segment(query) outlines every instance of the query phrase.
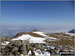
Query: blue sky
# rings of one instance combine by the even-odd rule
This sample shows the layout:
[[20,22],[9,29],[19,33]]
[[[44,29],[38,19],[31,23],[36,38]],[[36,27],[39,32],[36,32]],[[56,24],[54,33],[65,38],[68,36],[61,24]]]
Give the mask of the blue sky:
[[36,2],[32,1],[34,2],[19,1],[5,1],[1,3],[1,22],[2,26],[1,31],[2,29],[1,34],[2,32],[3,36],[11,36],[9,37],[13,36],[19,32],[33,31],[31,30],[36,29],[38,29],[42,31],[51,33],[58,32],[67,32],[72,29],[74,28],[74,2],[70,1],[59,1],[61,2],[57,1],[52,1],[54,2],[50,1],[51,2],[47,1],[49,2],[43,1],[44,2],[40,1]]
[[60,1],[62,2],[57,1],[59,2],[50,2],[52,1],[48,2],[44,2],[40,1],[41,2],[37,1],[39,2],[33,2],[19,1],[20,2],[17,1],[13,2],[15,1],[11,2],[7,1],[8,2],[2,2],[1,6],[2,8],[1,7],[2,11],[2,22],[1,20],[2,24],[17,25],[32,24],[36,24],[34,25],[38,24],[41,25],[39,24],[44,25],[68,25],[66,26],[71,25],[73,26],[74,24],[74,6],[73,5],[74,3],[70,1],[69,3],[69,1],[65,2]]

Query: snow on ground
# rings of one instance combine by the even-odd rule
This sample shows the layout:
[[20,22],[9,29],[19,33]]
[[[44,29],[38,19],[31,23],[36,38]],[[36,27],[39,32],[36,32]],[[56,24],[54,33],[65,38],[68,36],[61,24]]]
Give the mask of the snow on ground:
[[3,45],[7,45],[11,42],[6,41],[1,44]]
[[32,54],[31,51],[31,49],[28,53],[28,56],[31,54]]
[[49,47],[52,49],[56,48],[53,46],[46,46]]
[[32,32],[38,34],[42,36],[44,36],[44,38],[36,37],[32,36],[28,34],[25,34],[16,38],[11,39],[13,40],[29,40],[29,43],[45,43],[44,40],[48,40],[47,39],[51,41],[56,40],[58,39],[56,38],[47,36],[44,32],[40,32],[39,31],[35,32]]
[[7,45],[4,43],[2,43],[2,45]]
[[71,36],[75,36],[75,33],[64,33],[70,35]]
[[44,32],[40,32],[39,31],[35,32],[32,32],[38,34],[42,36],[47,36]]
[[58,39],[54,37],[50,37],[43,32],[42,32],[36,31],[38,32],[32,32],[38,34],[45,37],[47,39],[52,40],[56,40]]
[[43,32],[42,32],[36,31],[38,32],[32,32],[35,33],[39,35],[44,36],[44,38],[36,37],[32,36],[28,34],[23,34],[23,35],[16,38],[11,39],[13,40],[29,40],[29,43],[45,43],[44,40],[51,40],[49,41],[57,40],[57,38],[51,37],[50,37]]
[[53,40],[57,40],[57,38],[53,37],[45,37],[46,39]]
[[[43,54],[40,50],[36,50],[35,52],[34,50],[35,56],[50,56],[50,52],[45,51]],[[30,56],[31,53],[32,55],[31,51],[31,49],[28,53],[28,55],[19,54],[22,56]]]
[[[23,54],[20,54],[20,56],[24,56]],[[25,55],[26,56],[26,55]]]
[[34,50],[35,56],[50,56],[50,53],[46,51],[45,50],[43,54],[42,51],[38,50],[36,50],[35,52]]
[[46,43],[44,42],[45,38],[35,37],[28,34],[25,34],[16,38],[11,39],[14,40],[29,40],[30,43]]

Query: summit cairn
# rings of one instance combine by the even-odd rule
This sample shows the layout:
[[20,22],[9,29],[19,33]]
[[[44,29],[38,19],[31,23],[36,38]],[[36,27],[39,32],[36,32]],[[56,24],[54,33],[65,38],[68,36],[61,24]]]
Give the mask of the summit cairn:
[[35,29],[31,32],[36,32],[40,30],[37,29]]

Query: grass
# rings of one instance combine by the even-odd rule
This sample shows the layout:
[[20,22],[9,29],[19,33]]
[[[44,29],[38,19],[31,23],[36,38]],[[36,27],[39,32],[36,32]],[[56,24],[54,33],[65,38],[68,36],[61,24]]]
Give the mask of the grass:
[[62,37],[62,39],[54,41],[50,41],[46,40],[44,41],[50,44],[61,45],[73,46],[74,46],[74,40],[67,39],[63,39]]

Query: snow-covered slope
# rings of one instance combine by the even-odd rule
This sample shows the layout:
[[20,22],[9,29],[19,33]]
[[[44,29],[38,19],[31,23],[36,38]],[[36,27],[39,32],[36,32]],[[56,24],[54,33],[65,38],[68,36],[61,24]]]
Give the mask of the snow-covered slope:
[[47,36],[44,32],[40,32],[39,31],[35,32],[32,32],[38,34],[45,37],[46,36]]
[[46,43],[44,42],[45,38],[41,38],[32,36],[28,34],[24,34],[24,35],[18,37],[11,40],[27,40],[31,43]]
[[[27,33],[22,33],[22,34],[20,33],[20,34],[18,34],[19,36],[16,36],[15,38],[12,38],[12,40],[28,40],[30,43],[45,43],[45,40],[50,40],[51,41],[52,40],[53,41],[53,40],[57,40],[56,38],[53,37],[50,37],[50,36],[46,35],[46,33],[43,32],[37,31],[36,32],[30,32],[30,33],[27,32]],[[37,35],[37,36],[34,36],[34,35]],[[21,35],[20,35],[21,34]]]
[[75,33],[64,33],[70,35],[71,36],[75,36]]

